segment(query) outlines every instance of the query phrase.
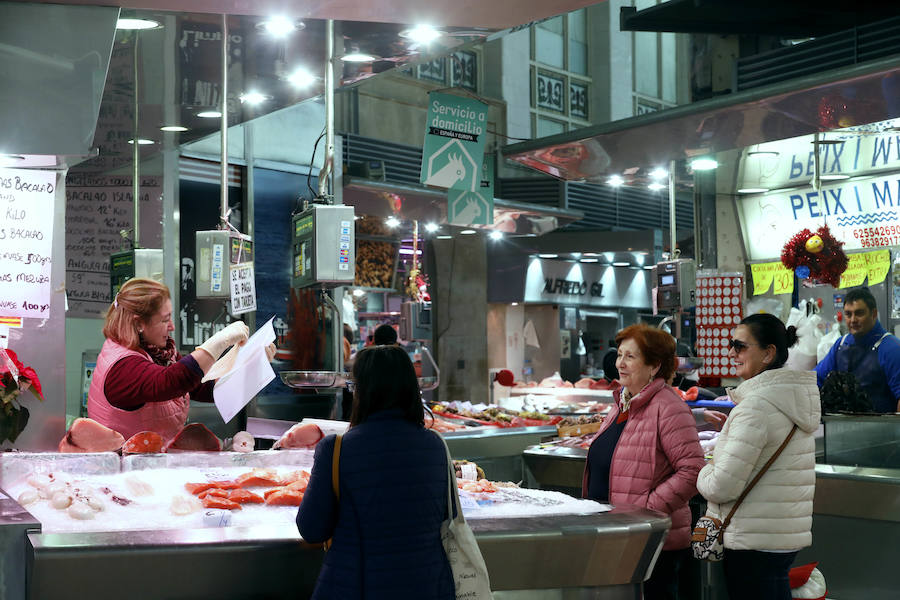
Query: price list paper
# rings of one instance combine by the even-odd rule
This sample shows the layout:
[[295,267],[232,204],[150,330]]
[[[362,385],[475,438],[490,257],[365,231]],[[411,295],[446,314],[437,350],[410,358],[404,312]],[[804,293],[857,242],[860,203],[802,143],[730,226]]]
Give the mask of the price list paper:
[[50,283],[56,177],[56,172],[0,168],[0,214],[4,218],[0,222],[0,315],[10,317],[49,318],[51,287]]

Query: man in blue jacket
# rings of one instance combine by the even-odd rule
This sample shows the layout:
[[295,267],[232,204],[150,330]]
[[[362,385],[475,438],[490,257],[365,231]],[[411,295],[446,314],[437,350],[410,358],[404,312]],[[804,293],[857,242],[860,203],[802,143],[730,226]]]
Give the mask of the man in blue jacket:
[[886,331],[879,321],[875,299],[867,287],[852,289],[845,295],[843,314],[849,333],[837,340],[828,353],[816,367],[818,386],[822,386],[829,373],[836,371],[852,373],[871,401],[875,412],[886,413],[900,412],[900,344],[900,340]]

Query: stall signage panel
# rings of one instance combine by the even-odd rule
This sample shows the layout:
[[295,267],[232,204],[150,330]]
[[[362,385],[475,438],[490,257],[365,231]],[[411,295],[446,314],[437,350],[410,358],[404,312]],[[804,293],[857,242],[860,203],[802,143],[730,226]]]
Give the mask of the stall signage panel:
[[[758,154],[743,156],[740,183],[737,187],[764,187],[775,189],[804,183],[815,176],[815,153],[812,134],[778,142],[763,144],[750,148]],[[818,145],[820,175],[850,175],[900,169],[900,138],[894,133],[886,133],[879,135],[865,135],[851,134],[845,139]],[[777,156],[765,152],[777,152]]]
[[254,270],[253,263],[244,263],[230,267],[231,300],[231,315],[237,315],[257,310],[256,301]]
[[487,124],[487,104],[477,100],[432,91],[429,95],[429,103],[420,180],[424,184],[451,189],[459,189],[476,192],[479,188]]
[[743,315],[742,303],[743,289],[743,277],[738,273],[721,273],[713,271],[698,271],[696,283],[697,301],[696,307],[697,355],[705,361],[699,372],[699,376],[716,377],[736,377],[736,368],[728,358],[728,344],[731,338],[731,331],[741,322]]
[[0,264],[0,316],[49,318],[51,287],[51,257],[53,236],[54,204],[56,189],[56,173],[52,171],[42,171],[0,168]]
[[526,273],[526,285],[524,299],[525,303],[555,303],[593,306],[651,308],[649,277],[649,271],[600,266],[554,260],[532,259]]
[[482,166],[479,188],[473,192],[468,190],[448,189],[448,219],[450,223],[460,225],[488,225],[493,224],[494,202],[494,156],[485,156]]
[[836,240],[844,242],[844,251],[878,247],[900,245],[900,178],[895,174],[889,176],[873,177],[832,185],[823,185],[821,190],[817,191],[810,187],[745,197],[740,202],[743,229],[750,260],[761,260],[779,257],[784,244],[796,233],[805,228],[814,231],[826,223]]

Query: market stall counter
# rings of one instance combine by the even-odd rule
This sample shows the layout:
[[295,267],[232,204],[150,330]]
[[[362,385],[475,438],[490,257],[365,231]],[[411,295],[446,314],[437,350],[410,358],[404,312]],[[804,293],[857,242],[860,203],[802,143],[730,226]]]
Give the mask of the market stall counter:
[[[142,597],[176,599],[215,598],[219,599],[309,597],[324,555],[320,546],[303,543],[293,523],[294,505],[247,504],[237,511],[192,510],[175,497],[190,497],[191,482],[226,483],[250,476],[299,474],[312,463],[312,450],[236,452],[184,452],[177,454],[119,456],[113,453],[71,455],[14,453],[0,455],[0,482],[5,492],[0,503],[0,537],[2,597],[11,600],[51,600],[75,597],[118,597],[127,590],[139,590]],[[636,599],[669,527],[667,516],[630,506],[611,507],[550,492],[497,486],[493,495],[463,493],[463,506],[485,558],[497,598],[567,598]],[[71,506],[63,507],[55,500],[59,486],[69,491]],[[95,505],[88,500],[103,504],[93,513],[73,510]]]

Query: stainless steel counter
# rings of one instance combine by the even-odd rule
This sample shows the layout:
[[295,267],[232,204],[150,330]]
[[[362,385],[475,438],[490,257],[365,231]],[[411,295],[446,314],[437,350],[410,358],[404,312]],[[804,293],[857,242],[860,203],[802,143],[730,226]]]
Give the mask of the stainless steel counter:
[[538,445],[527,448],[523,453],[523,457],[526,469],[526,480],[532,487],[562,491],[580,497],[584,470],[588,449],[567,447],[551,445]]
[[557,431],[556,426],[539,426],[537,427],[493,428],[480,429],[473,431],[457,431],[442,434],[451,452],[453,458],[473,461],[483,468],[488,478],[497,481],[523,481],[524,475],[523,451],[527,448],[556,435]]
[[[309,597],[324,555],[320,547],[304,543],[295,529],[282,527],[218,528],[184,530],[44,534],[39,531],[40,525],[19,508],[15,511],[21,519],[14,527],[5,513],[0,520],[0,539],[4,540],[5,555],[17,555],[15,562],[3,564],[3,581],[15,585],[2,596],[9,600],[69,600],[74,597],[120,598],[124,590],[140,590],[141,598],[205,599]],[[584,515],[562,515],[520,519],[470,520],[489,570],[492,586],[499,600],[514,598],[636,600],[640,598],[640,583],[648,575],[671,521],[662,514],[624,505],[608,513]]]

